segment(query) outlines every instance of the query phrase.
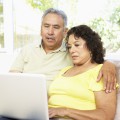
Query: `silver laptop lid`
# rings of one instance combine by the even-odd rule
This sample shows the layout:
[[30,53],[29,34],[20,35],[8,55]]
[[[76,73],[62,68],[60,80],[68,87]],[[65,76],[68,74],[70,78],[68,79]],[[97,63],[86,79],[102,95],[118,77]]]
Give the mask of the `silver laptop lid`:
[[1,115],[18,118],[22,119],[39,120],[47,120],[49,119],[48,114],[48,108],[47,97],[46,80],[45,76],[41,74],[34,74],[16,73],[3,73],[1,74],[0,75],[0,115]]

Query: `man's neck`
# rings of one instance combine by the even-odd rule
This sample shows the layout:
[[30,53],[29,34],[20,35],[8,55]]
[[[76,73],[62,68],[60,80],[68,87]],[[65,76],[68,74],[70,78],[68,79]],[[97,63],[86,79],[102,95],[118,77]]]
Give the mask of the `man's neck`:
[[45,46],[43,43],[42,46],[44,50],[46,53],[46,54],[54,51],[60,48],[62,46],[57,47],[49,46],[51,47]]

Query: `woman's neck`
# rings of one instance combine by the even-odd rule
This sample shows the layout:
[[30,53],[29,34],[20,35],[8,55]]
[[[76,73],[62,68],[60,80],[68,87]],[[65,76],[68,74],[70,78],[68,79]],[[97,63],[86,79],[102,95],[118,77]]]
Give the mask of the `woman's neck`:
[[65,72],[63,76],[70,77],[83,73],[97,66],[99,64],[95,63],[86,63],[88,64],[76,65],[72,67],[72,68]]

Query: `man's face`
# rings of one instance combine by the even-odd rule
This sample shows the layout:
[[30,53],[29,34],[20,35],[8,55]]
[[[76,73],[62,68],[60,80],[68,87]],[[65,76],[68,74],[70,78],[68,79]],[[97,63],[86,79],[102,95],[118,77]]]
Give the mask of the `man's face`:
[[61,46],[62,41],[65,36],[67,31],[64,27],[64,23],[63,18],[59,15],[52,13],[50,13],[46,15],[43,19],[41,27],[41,34],[43,42],[43,45],[44,49],[53,50],[55,50]]

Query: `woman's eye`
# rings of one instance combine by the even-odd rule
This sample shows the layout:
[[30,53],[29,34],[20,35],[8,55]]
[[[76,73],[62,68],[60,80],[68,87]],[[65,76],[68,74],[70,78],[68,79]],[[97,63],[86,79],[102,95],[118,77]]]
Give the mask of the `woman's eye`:
[[67,49],[70,49],[71,47],[72,46],[67,46]]
[[72,46],[66,45],[67,49],[70,49],[71,47]]
[[80,46],[80,44],[75,44],[76,47]]

